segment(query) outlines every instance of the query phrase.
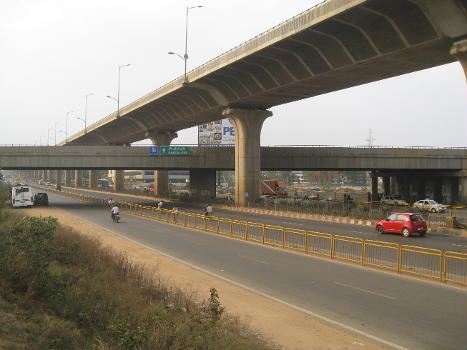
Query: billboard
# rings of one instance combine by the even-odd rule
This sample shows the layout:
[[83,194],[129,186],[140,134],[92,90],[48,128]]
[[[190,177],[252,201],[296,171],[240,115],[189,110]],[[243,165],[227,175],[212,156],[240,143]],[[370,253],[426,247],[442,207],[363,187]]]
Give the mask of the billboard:
[[198,146],[231,146],[235,145],[235,130],[233,124],[229,118],[211,122],[205,124],[199,125],[198,130]]

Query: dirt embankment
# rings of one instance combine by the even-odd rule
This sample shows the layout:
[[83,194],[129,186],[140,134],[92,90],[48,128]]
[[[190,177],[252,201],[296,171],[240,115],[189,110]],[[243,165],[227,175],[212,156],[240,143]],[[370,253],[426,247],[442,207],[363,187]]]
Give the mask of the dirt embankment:
[[124,251],[134,262],[145,266],[148,271],[156,272],[170,284],[205,298],[209,295],[210,288],[214,287],[218,290],[221,302],[226,308],[228,312],[237,315],[268,338],[288,349],[324,349],[357,350],[370,349],[379,350],[384,348],[365,339],[335,328],[305,314],[287,307],[286,306],[204,273],[166,257],[157,254],[153,251],[72,215],[62,210],[51,207],[24,209],[25,215],[46,216],[52,216],[57,218],[62,225],[67,226],[78,232],[98,239],[105,246],[109,246],[118,251]]

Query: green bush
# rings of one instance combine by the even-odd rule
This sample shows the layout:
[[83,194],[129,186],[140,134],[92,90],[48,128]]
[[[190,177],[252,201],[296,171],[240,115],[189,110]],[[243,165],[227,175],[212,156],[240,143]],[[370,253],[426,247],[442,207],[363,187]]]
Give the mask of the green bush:
[[240,323],[237,319],[226,314],[221,304],[216,289],[212,287],[209,299],[200,303],[177,289],[168,288],[157,276],[149,276],[144,269],[132,263],[128,256],[103,248],[94,240],[79,235],[70,230],[61,228],[53,218],[23,218],[10,224],[7,230],[0,230],[0,301],[5,301],[0,306],[0,310],[21,310],[24,331],[29,335],[25,338],[23,333],[19,338],[27,340],[27,345],[18,348],[61,349],[73,348],[94,349],[258,349],[272,348],[270,345]]
[[189,193],[187,192],[181,192],[179,195],[179,200],[182,201],[188,201],[190,197]]

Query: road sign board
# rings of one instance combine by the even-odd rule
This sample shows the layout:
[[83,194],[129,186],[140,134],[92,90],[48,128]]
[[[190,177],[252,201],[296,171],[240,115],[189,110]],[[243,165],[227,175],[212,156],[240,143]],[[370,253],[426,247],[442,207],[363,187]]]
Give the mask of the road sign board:
[[149,149],[149,154],[152,155],[158,155],[159,153],[159,146],[150,146]]
[[185,156],[190,155],[190,147],[182,146],[160,146],[160,155],[176,155]]

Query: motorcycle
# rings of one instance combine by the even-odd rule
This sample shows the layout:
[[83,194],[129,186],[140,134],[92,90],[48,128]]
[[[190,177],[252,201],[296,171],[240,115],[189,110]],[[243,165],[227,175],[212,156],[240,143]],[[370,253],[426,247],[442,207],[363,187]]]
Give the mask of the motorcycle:
[[120,218],[119,214],[112,214],[112,219],[114,223],[119,223]]

